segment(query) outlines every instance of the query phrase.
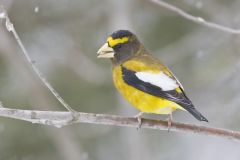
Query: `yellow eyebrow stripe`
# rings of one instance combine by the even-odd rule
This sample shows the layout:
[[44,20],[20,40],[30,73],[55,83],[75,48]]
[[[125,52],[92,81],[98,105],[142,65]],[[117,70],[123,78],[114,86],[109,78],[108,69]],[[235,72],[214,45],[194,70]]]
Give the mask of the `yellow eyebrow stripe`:
[[109,45],[109,47],[113,47],[118,44],[127,42],[129,39],[130,38],[126,37],[114,39],[111,37],[110,36],[107,40],[107,41]]

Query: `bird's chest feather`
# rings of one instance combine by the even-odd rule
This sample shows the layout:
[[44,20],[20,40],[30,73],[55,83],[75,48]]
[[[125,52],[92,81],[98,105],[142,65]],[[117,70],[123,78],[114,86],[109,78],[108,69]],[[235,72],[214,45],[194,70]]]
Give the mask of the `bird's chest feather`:
[[149,94],[141,91],[125,83],[123,77],[122,70],[121,66],[117,66],[113,68],[113,78],[114,84],[115,86],[118,90],[132,105],[138,109],[143,112],[150,113],[165,114],[169,114],[174,110],[177,108],[176,104],[172,102]]

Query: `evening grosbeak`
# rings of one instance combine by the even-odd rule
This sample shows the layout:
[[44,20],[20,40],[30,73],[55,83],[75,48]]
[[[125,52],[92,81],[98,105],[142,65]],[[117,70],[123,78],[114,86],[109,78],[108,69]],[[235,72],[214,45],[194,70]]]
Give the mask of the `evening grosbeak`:
[[140,112],[137,117],[140,124],[141,124],[141,119],[140,117],[142,113],[167,114],[169,115],[168,125],[172,126],[171,125],[172,116],[172,112],[178,109],[182,110],[187,111],[200,121],[208,121],[201,113],[197,111],[192,103],[185,93],[183,87],[171,71],[156,58],[154,57],[147,51],[134,34],[127,30],[118,30],[113,33],[107,38],[107,42],[99,49],[97,53],[99,58],[109,58],[113,65],[112,71],[114,84],[118,90],[133,106],[137,108]]

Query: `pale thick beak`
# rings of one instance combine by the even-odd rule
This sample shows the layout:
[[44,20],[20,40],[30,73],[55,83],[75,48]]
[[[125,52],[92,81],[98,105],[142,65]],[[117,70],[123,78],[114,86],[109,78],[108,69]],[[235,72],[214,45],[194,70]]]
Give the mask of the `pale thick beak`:
[[110,46],[109,48],[108,43],[106,43],[98,50],[97,55],[98,58],[113,58],[114,56],[114,51]]

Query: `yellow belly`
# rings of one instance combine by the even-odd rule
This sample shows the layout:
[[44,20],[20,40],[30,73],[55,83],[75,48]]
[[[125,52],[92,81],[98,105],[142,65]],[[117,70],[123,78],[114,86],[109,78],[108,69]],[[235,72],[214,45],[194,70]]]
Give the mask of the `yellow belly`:
[[163,114],[171,114],[174,110],[179,109],[185,110],[183,108],[174,102],[151,95],[147,93],[141,91],[133,87],[132,87],[125,83],[124,82],[122,78],[122,74],[120,66],[116,67],[115,67],[113,71],[113,80],[116,87],[123,96],[136,108],[142,112],[148,113]]

